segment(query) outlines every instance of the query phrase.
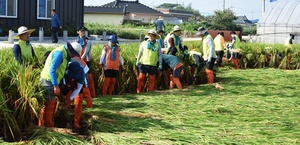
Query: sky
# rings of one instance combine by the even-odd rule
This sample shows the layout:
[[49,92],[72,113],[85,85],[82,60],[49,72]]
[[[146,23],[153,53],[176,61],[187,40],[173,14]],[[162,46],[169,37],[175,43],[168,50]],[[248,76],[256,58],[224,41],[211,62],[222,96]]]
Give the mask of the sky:
[[[161,4],[166,3],[176,3],[185,5],[191,4],[193,9],[198,10],[202,15],[209,14],[213,14],[215,10],[223,10],[223,5],[224,1],[225,1],[225,8],[233,10],[236,16],[244,16],[244,15],[250,20],[256,19],[260,19],[262,15],[262,6],[263,0],[143,0],[139,0],[139,2],[143,4],[153,8]],[[84,5],[87,6],[100,6],[107,3],[114,1],[115,0],[83,0],[85,1]],[[289,1],[287,0],[278,0],[274,2],[271,3],[270,0],[265,0],[265,9],[267,10],[268,7],[272,4],[281,1]],[[134,0],[126,0],[129,1],[136,1]]]

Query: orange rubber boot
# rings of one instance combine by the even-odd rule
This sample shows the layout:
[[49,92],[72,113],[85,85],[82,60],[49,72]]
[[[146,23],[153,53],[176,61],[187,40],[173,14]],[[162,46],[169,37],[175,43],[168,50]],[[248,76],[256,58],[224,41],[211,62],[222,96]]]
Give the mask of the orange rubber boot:
[[44,123],[46,127],[54,127],[54,123],[53,118],[55,113],[56,105],[56,100],[51,100],[45,103],[45,107],[43,116],[44,120]]
[[174,79],[172,74],[171,76],[170,74],[170,89],[173,89],[175,85],[174,81],[172,80]]
[[116,80],[116,78],[111,78],[110,83],[108,89],[108,93],[107,91],[108,95],[112,95],[112,93],[113,93]]
[[138,77],[137,88],[137,92],[138,94],[142,92],[145,84],[146,76],[145,74],[141,73],[140,73]]
[[110,83],[111,78],[105,77],[103,84],[103,88],[102,93],[103,96],[107,95],[108,88]]
[[92,73],[88,73],[88,86],[91,96],[92,97],[96,97],[96,95],[94,83],[93,77]]
[[232,61],[236,68],[237,69],[239,70],[240,69],[239,64],[239,59],[233,58]]
[[69,109],[71,104],[71,100],[70,97],[72,93],[72,91],[69,91],[67,95],[65,97],[64,95],[65,101],[65,105],[66,109]]
[[83,89],[83,95],[85,99],[87,104],[87,108],[92,108],[92,97],[90,91],[88,87],[83,87],[82,91]]
[[155,75],[149,75],[149,83],[148,90],[149,92],[153,92],[155,87]]
[[40,114],[38,120],[38,126],[44,126],[44,122],[43,117],[45,110],[45,106],[41,109]]
[[205,71],[207,76],[208,82],[208,84],[213,84],[214,80],[214,75],[212,70],[206,69]]
[[179,78],[175,77],[174,76],[173,81],[176,85],[179,91],[180,90],[181,91],[182,90],[182,86],[180,81]]
[[81,128],[80,123],[80,119],[82,111],[82,98],[83,94],[79,94],[75,97],[74,102],[74,106],[75,104],[74,109],[74,128]]

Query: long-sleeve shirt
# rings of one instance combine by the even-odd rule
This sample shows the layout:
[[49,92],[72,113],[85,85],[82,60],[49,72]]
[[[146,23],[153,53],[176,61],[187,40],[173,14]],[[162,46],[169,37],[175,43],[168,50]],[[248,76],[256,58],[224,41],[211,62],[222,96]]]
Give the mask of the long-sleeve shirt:
[[52,62],[50,66],[50,78],[53,85],[54,86],[58,86],[57,78],[56,71],[61,63],[63,62],[63,53],[58,51],[57,51],[53,53],[52,58]]
[[[20,45],[16,44],[13,46],[13,52],[15,60],[17,60],[20,64],[24,62],[23,61],[21,55],[21,49]],[[34,51],[32,47],[31,48],[31,52],[34,59],[36,56]]]
[[[144,44],[144,43],[148,43],[148,41],[144,41],[140,44],[139,53],[138,51],[137,61],[139,61],[143,54],[144,46],[143,48]],[[158,46],[158,57],[159,65],[162,65],[162,54],[160,46]]]
[[[106,60],[107,62],[106,58],[107,52],[106,51],[106,47],[103,47],[100,59],[99,64],[103,64],[104,65],[104,69],[106,69]],[[119,64],[122,65],[123,65],[123,61],[121,53],[120,52],[119,60]],[[121,47],[120,50],[121,52]],[[109,47],[111,47],[110,45]]]
[[88,63],[91,59],[91,46],[92,44],[90,40],[86,40],[86,44],[87,43],[84,51],[82,55],[81,54],[81,59],[86,59],[86,60]]
[[51,20],[51,27],[58,27],[62,26],[61,22],[57,14],[53,14],[55,15],[52,15]]
[[165,30],[162,28],[166,28],[165,27],[163,20],[157,20],[156,25],[156,29],[157,31],[161,30]]

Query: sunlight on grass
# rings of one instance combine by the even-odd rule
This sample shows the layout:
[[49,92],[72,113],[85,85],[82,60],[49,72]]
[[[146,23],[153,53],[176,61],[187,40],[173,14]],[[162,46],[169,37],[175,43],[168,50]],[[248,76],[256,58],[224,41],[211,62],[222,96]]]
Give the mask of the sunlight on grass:
[[100,98],[95,99],[96,107],[86,111],[97,114],[103,118],[115,120],[114,123],[105,121],[93,120],[92,124],[97,124],[93,129],[94,133],[93,136],[94,140],[100,140],[106,144],[299,144],[300,133],[299,116],[300,109],[299,105],[300,101],[299,97],[298,82],[300,82],[300,70],[290,71],[271,69],[252,69],[239,71],[233,70],[224,70],[218,75],[219,83],[225,88],[222,92],[209,85],[200,85],[193,88],[186,89],[182,92],[160,91],[154,93],[130,94],[119,96]]

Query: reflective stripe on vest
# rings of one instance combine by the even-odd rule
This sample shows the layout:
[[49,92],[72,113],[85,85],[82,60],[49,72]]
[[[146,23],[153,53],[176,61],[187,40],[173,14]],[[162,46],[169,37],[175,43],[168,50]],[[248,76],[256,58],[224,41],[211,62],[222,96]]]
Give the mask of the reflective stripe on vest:
[[[203,57],[204,59],[208,59],[208,58],[210,54],[210,49],[208,45],[207,44],[208,41],[212,41],[213,45],[214,45],[213,39],[211,35],[209,34],[203,38]],[[214,52],[213,57],[217,56],[216,55],[214,50]]]
[[64,47],[65,46],[60,46],[62,47],[59,47],[55,49],[51,52],[47,58],[46,63],[45,61],[45,65],[41,73],[41,78],[48,81],[52,81],[50,79],[50,66],[52,63],[52,56],[54,52],[59,51],[63,53],[63,62],[61,62],[61,63],[56,71],[57,78],[57,82],[60,83],[61,79],[64,77],[68,61],[67,60],[67,52]]
[[112,60],[111,57],[111,51],[112,49],[108,46],[110,45],[105,45],[106,51],[106,61],[105,68],[108,69],[115,70],[119,70],[120,58],[120,48],[117,44],[115,51],[115,53],[116,57],[115,60]]
[[157,42],[156,41],[155,46],[157,49],[154,51],[151,49],[146,48],[148,47],[148,42],[150,41],[147,41],[143,43],[143,50],[142,54],[143,54],[141,58],[141,63],[145,65],[156,66],[158,61],[158,46],[159,47]]

